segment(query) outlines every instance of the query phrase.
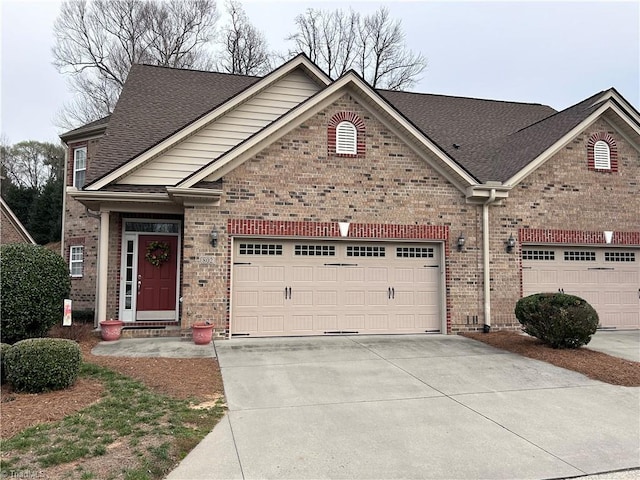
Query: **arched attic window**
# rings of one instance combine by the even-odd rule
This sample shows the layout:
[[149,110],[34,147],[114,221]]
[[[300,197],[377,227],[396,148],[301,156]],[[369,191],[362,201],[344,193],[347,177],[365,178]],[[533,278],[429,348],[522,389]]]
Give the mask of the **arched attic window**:
[[359,116],[352,112],[339,112],[330,119],[328,126],[328,140],[327,144],[328,150],[328,155],[351,157],[364,157],[366,148],[365,141],[365,125],[363,121]]
[[595,169],[604,169],[609,170],[611,167],[610,150],[609,145],[605,142],[599,139],[594,145],[594,165]]
[[336,128],[336,153],[341,154],[350,154],[355,155],[357,152],[357,131],[355,125],[348,121],[341,121]]
[[617,146],[615,140],[610,134],[603,132],[599,132],[592,135],[587,142],[588,166],[589,170],[603,172],[618,172],[618,161]]

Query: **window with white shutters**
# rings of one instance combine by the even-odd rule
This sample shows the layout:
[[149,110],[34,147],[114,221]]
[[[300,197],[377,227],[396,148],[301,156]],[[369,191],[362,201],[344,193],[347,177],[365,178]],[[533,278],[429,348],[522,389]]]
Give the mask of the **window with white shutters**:
[[357,131],[355,126],[352,122],[344,121],[337,125],[336,130],[336,154],[357,154]]
[[594,165],[595,169],[609,170],[611,167],[610,149],[608,144],[604,141],[600,140],[595,143],[594,148]]

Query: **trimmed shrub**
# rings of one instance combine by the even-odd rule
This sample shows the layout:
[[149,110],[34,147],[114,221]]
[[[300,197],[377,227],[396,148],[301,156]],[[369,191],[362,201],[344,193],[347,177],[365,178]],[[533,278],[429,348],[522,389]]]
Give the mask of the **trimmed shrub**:
[[44,337],[53,324],[62,321],[63,307],[63,300],[69,296],[70,286],[69,271],[63,258],[58,254],[41,247],[27,244],[10,244],[1,246],[0,255],[0,287],[2,294],[0,317],[3,341],[10,344],[27,338]]
[[598,314],[590,304],[580,297],[561,293],[541,293],[528,296],[519,300],[516,305],[515,314],[518,320],[523,326],[524,332],[537,338],[554,348],[576,348],[589,343],[591,337],[596,331],[599,321]]
[[4,343],[0,343],[0,383],[5,385],[6,381],[6,376],[5,357],[6,353],[13,347],[11,345]]
[[7,378],[16,391],[33,393],[37,393],[50,390],[59,390],[71,386],[77,379],[81,363],[81,354],[79,345],[71,340],[47,338],[35,338],[21,341],[13,345],[4,358],[7,369]]

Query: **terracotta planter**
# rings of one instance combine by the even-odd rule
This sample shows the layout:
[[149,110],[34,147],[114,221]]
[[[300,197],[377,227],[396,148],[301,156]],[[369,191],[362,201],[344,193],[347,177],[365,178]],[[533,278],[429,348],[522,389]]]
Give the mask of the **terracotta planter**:
[[212,339],[212,334],[214,326],[213,324],[201,323],[196,323],[192,325],[192,335],[195,345],[207,345],[211,343]]
[[121,331],[124,323],[123,321],[110,319],[111,320],[100,321],[101,336],[102,340],[107,341],[112,341],[119,340],[121,336]]

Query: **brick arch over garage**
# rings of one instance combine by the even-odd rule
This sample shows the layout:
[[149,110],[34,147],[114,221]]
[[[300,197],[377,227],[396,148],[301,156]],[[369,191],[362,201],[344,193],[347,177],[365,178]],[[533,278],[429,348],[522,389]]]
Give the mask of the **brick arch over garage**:
[[[352,112],[343,111],[336,114],[330,119],[328,126],[328,139],[327,146],[329,155],[345,157],[365,157],[365,136],[366,130],[364,121],[356,114]],[[351,123],[355,126],[357,135],[357,141],[356,154],[340,154],[336,153],[336,128],[342,121],[347,121]]]

